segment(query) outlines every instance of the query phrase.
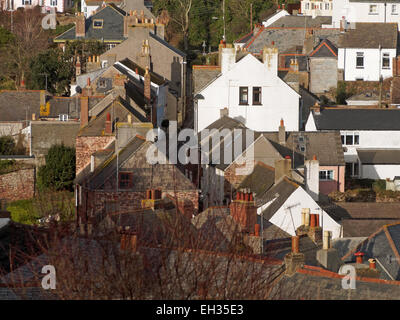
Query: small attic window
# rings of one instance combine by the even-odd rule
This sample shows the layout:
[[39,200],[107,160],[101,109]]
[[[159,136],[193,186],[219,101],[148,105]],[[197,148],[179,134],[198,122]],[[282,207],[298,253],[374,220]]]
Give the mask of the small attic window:
[[93,24],[93,28],[103,28],[103,19],[94,19]]

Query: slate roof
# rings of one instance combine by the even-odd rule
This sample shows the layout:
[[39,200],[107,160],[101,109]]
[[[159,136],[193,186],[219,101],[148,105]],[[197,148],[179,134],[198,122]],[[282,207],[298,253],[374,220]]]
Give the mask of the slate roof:
[[332,22],[332,16],[317,16],[313,18],[312,16],[305,16],[291,15],[287,15],[289,16],[284,16],[279,19],[267,27],[293,28],[311,28],[322,27],[323,24],[328,24],[329,26]]
[[[32,120],[32,114],[35,113],[37,120],[40,116],[40,90],[32,90],[16,91],[2,90],[0,93],[0,121],[17,121]],[[80,118],[80,99],[77,97],[56,97],[46,93],[46,100],[50,105],[50,115],[41,118],[58,118],[60,114],[68,114],[70,118],[76,119]],[[89,97],[89,109],[91,108],[103,98],[102,96]]]
[[302,55],[294,54],[293,55],[289,54],[285,54],[280,56],[283,57],[284,61],[284,66],[280,68],[290,68],[290,66],[291,60],[292,60],[296,59],[298,64],[299,70],[300,71],[308,71],[308,58],[306,55]]
[[274,185],[275,173],[275,169],[261,162],[257,162],[252,173],[245,178],[240,184],[237,188],[238,190],[248,188],[254,193],[256,197],[263,194],[268,190]]
[[397,23],[356,23],[355,28],[349,29],[344,33],[341,34],[339,44],[339,48],[379,48],[380,45],[382,49],[383,48],[397,48],[398,30]]
[[[270,132],[256,133],[258,134],[262,134],[272,143],[275,148],[283,157],[290,156],[294,162],[294,167],[296,168],[303,165],[305,160],[311,160],[315,154],[321,166],[337,165],[345,165],[343,149],[341,142],[340,133],[332,131],[330,132],[286,132],[286,144],[284,145],[279,144],[278,132]],[[300,146],[301,143],[299,139],[300,134],[304,139],[306,148],[304,153],[301,151]]]
[[322,108],[319,115],[313,111],[313,115],[316,127],[319,130],[400,130],[400,110],[394,109],[355,109],[333,108]]
[[88,124],[79,130],[78,136],[102,136],[105,128],[105,124],[107,113],[110,113],[112,122],[112,132],[115,132],[115,127],[117,122],[126,122],[128,114],[131,114],[133,117],[133,122],[147,122],[147,119],[143,117],[140,113],[130,106],[125,100],[119,96],[111,100],[109,104],[103,108],[103,110],[98,113],[89,120]]
[[400,299],[400,282],[390,282],[380,281],[376,279],[357,278],[356,286],[356,290],[343,289],[342,282],[342,278],[335,273],[326,271],[320,268],[306,266],[291,276],[285,276],[281,278],[277,287],[279,299],[308,300],[385,300]]
[[[263,28],[248,41],[246,43],[244,47],[250,52],[254,53],[258,53],[266,46],[271,46],[273,41],[275,46],[278,50],[278,52],[286,52],[295,46],[303,46],[306,35],[306,31],[303,26],[300,28]],[[340,29],[320,28],[313,28],[313,48],[320,43],[321,39],[329,39],[335,46],[338,43],[340,34]]]
[[365,165],[394,164],[400,164],[400,149],[374,149],[376,150],[370,149],[357,149],[358,156],[362,164]]
[[[84,39],[89,40],[96,40],[108,42],[120,42],[125,40],[124,35],[124,19],[123,17],[126,12],[112,4],[108,4],[107,6],[103,8],[98,11],[93,15],[89,17],[85,20],[85,35]],[[54,39],[54,42],[64,42],[70,40],[77,40],[82,38],[76,38],[76,27],[74,26]],[[93,28],[93,19],[103,19],[103,28]]]
[[194,90],[193,90],[195,94],[199,92],[205,87],[221,73],[221,68],[217,66],[193,66],[193,72],[192,70],[193,80],[193,84]]
[[332,42],[327,39],[323,39],[319,45],[311,52],[309,56],[317,58],[322,57],[333,57],[337,58],[338,53],[338,49],[337,48]]
[[378,231],[371,235],[354,249],[349,252],[341,259],[346,262],[354,261],[355,259],[354,253],[360,251],[365,253],[364,260],[371,258],[377,259],[378,263],[376,264],[377,268],[381,273],[381,278],[388,280],[400,280],[400,257],[399,253],[400,243],[400,223],[398,223],[382,226]]
[[298,184],[292,181],[288,177],[284,177],[265,193],[255,198],[257,206],[259,206],[268,202],[274,200],[262,213],[263,217],[267,220],[270,220],[272,217],[286,201],[290,196],[299,186]]

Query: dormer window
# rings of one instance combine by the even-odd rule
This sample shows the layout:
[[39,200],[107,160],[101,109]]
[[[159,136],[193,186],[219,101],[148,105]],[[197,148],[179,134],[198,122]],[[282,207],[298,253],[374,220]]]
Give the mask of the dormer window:
[[103,19],[94,19],[93,22],[93,28],[103,28]]

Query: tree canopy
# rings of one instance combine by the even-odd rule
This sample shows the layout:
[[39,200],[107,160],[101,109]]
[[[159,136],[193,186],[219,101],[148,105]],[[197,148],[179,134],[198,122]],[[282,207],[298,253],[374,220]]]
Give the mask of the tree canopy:
[[45,188],[50,188],[56,190],[73,190],[73,181],[75,177],[75,149],[73,148],[62,145],[53,145],[49,150],[47,155],[45,157],[46,161],[45,165],[40,167],[38,173],[38,182],[40,187]]

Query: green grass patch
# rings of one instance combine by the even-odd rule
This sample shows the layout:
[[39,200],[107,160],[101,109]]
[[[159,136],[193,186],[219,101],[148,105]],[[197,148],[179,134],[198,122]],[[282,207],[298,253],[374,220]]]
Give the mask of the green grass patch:
[[45,217],[59,215],[62,222],[63,221],[72,221],[74,218],[75,207],[74,206],[74,194],[71,192],[43,192],[33,199],[13,201],[8,204],[7,209],[11,214],[11,219],[18,223],[32,225],[39,224],[39,219]]

